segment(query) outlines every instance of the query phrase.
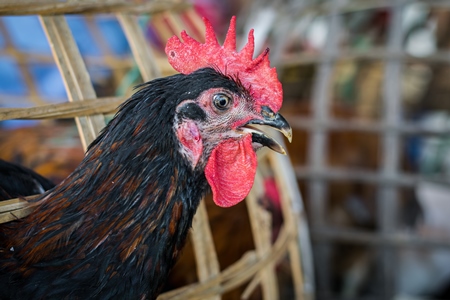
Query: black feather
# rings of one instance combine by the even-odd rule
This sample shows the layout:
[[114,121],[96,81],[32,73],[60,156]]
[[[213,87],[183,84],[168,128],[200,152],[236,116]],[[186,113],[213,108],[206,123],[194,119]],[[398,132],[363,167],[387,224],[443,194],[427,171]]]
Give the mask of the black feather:
[[202,109],[195,103],[188,103],[180,107],[178,111],[178,115],[182,118],[186,118],[188,119],[201,121],[205,121],[207,116],[203,109]]
[[54,187],[54,183],[42,176],[32,170],[19,165],[8,162],[0,159],[0,200],[4,200],[13,198],[22,197],[39,194]]

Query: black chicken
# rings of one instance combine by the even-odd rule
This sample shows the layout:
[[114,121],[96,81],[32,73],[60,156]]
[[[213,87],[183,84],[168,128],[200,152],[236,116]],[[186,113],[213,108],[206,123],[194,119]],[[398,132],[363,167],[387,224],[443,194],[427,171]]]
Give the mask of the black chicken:
[[200,44],[183,33],[184,45],[177,38],[169,40],[166,51],[173,66],[183,73],[145,83],[133,96],[122,105],[114,118],[91,145],[79,167],[60,184],[31,203],[36,209],[27,218],[0,226],[0,294],[2,299],[155,299],[184,243],[199,202],[210,184],[214,201],[221,206],[231,206],[242,200],[252,186],[256,167],[256,149],[267,146],[278,152],[285,152],[279,144],[252,125],[267,125],[278,129],[290,138],[291,131],[289,125],[277,112],[281,105],[281,87],[274,69],[270,68],[266,51],[253,61],[253,36],[240,54],[235,51],[234,17],[224,47],[218,45],[211,26],[207,20],[206,44]]

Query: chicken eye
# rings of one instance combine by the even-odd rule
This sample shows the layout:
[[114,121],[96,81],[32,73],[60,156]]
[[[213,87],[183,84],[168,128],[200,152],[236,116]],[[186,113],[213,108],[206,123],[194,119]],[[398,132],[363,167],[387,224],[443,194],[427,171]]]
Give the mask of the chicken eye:
[[222,93],[218,93],[213,96],[213,103],[215,107],[219,110],[223,110],[221,111],[228,109],[230,105],[232,102],[231,97],[227,95]]

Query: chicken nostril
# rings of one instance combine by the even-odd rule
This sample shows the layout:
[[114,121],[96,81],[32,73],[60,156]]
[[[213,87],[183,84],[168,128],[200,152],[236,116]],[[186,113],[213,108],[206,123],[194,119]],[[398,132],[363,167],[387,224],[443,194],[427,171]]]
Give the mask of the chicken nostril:
[[269,118],[274,118],[275,114],[274,116],[274,113],[263,112],[263,116]]
[[261,112],[262,115],[266,118],[272,119],[276,117],[276,115],[269,107],[265,106],[263,106]]

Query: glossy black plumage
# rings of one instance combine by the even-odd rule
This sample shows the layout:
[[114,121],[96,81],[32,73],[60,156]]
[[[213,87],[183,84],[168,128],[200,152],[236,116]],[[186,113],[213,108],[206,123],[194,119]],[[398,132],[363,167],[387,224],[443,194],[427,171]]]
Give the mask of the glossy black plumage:
[[19,165],[8,162],[0,159],[0,200],[5,200],[13,198],[28,196],[42,193],[47,190],[54,188],[55,184],[32,170]]
[[[116,116],[90,146],[84,159],[78,168],[59,185],[36,200],[37,207],[34,213],[22,220],[0,226],[0,299],[155,299],[180,250],[183,246],[194,215],[202,196],[208,187],[203,170],[204,166],[199,164],[194,171],[188,162],[178,151],[180,146],[173,129],[176,106],[185,99],[195,99],[202,91],[219,86],[239,93],[242,88],[238,82],[207,67],[187,75],[180,74],[147,83],[122,106]],[[183,117],[198,116],[198,111],[191,114],[185,111]]]

